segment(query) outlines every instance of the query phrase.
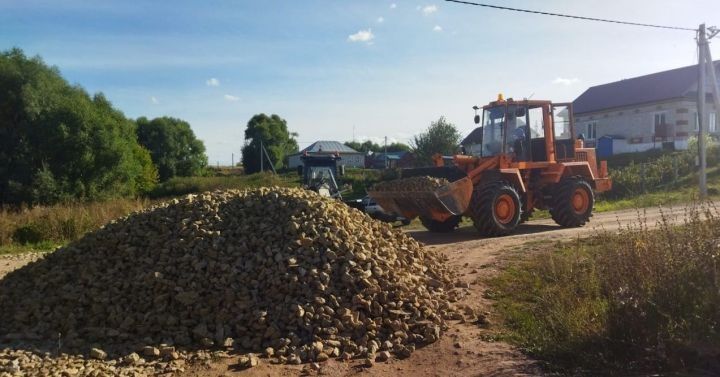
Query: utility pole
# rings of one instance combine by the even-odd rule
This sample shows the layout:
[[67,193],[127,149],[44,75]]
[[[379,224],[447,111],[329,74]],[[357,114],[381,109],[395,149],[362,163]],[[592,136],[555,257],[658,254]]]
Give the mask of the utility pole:
[[264,172],[264,160],[263,152],[264,148],[262,140],[260,140],[260,164],[261,172]]
[[705,66],[706,62],[705,55],[707,43],[706,34],[706,29],[705,24],[700,24],[698,32],[698,84],[697,88],[698,96],[697,102],[698,118],[698,132],[699,174],[699,183],[700,197],[704,200],[707,196],[706,156],[706,147],[705,142],[706,132],[704,122],[706,94],[705,87],[705,75],[706,71]]
[[274,174],[277,174],[272,161],[269,156],[269,155],[263,145],[262,148],[262,152],[264,153],[265,159],[266,157],[268,161],[268,165],[270,166],[270,168]]
[[705,24],[701,24],[698,31],[698,102],[697,106],[698,112],[698,121],[699,133],[698,137],[699,159],[699,173],[700,195],[703,199],[707,197],[706,155],[706,137],[709,125],[705,123],[706,91],[706,74],[710,77],[712,95],[716,115],[720,110],[720,91],[710,50],[708,40],[716,36],[720,31],[714,27],[706,28]]
[[231,167],[234,167],[235,166],[234,161],[234,153],[232,153],[231,156]]

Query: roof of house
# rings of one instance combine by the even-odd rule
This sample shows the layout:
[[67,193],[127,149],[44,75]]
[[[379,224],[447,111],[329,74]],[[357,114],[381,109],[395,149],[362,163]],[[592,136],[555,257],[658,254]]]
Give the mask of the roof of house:
[[462,140],[461,145],[466,146],[472,145],[474,144],[478,144],[481,142],[482,134],[482,127],[477,127],[466,137]]
[[[573,109],[575,114],[587,113],[607,109],[684,97],[690,88],[697,83],[698,74],[697,65],[693,65],[675,69],[623,80],[611,83],[595,86],[588,89],[573,102]],[[717,71],[720,67],[720,60],[714,62]]]
[[332,153],[336,152],[341,153],[362,153],[355,150],[340,142],[334,141],[316,141],[309,146],[305,148],[299,152],[297,152],[301,154],[306,152],[309,153],[318,153],[323,152]]

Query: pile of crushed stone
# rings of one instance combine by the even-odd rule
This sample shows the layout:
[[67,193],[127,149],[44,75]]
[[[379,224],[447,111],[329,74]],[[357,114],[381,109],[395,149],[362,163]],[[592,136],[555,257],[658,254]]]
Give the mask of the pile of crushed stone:
[[235,190],[192,195],[139,212],[109,224],[79,240],[7,275],[0,283],[0,341],[6,344],[35,344],[61,338],[63,348],[99,359],[116,357],[119,363],[137,365],[136,356],[167,361],[181,357],[175,350],[233,349],[239,352],[261,354],[279,363],[296,363],[341,358],[375,358],[376,353],[407,358],[417,347],[437,341],[446,327],[445,321],[459,317],[452,303],[462,291],[454,289],[454,274],[445,266],[443,258],[397,230],[333,199],[323,198],[313,192],[289,188],[263,188],[243,191]]
[[420,176],[416,177],[412,177],[381,182],[372,187],[374,191],[385,192],[389,191],[398,192],[414,192],[419,191],[423,192],[428,191],[433,191],[443,186],[450,184],[450,181],[444,178],[425,176]]

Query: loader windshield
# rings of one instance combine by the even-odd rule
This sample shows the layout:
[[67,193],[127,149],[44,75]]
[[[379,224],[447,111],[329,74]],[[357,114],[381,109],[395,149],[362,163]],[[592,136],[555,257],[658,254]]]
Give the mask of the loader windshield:
[[481,153],[483,157],[490,156],[494,156],[502,153],[503,142],[504,138],[504,124],[506,108],[505,106],[498,106],[496,107],[488,108],[483,111],[483,134],[482,149]]

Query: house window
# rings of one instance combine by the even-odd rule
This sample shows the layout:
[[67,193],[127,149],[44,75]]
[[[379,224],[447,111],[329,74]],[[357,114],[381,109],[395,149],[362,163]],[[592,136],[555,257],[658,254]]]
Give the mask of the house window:
[[[717,132],[717,113],[710,113],[709,112],[708,117],[707,129],[709,133],[713,133]],[[699,124],[698,113],[694,113],[694,130],[699,133]]]
[[662,126],[666,124],[667,124],[666,119],[666,113],[662,112],[663,113],[658,113],[654,114],[654,123],[655,127]]
[[587,124],[587,133],[586,137],[588,140],[592,140],[596,139],[597,133],[597,122],[592,122]]
[[699,132],[699,121],[698,114],[699,113],[695,112],[693,117],[694,125],[694,131]]
[[665,112],[659,112],[654,114],[654,133],[656,137],[666,137],[668,133],[667,127],[666,114]]

